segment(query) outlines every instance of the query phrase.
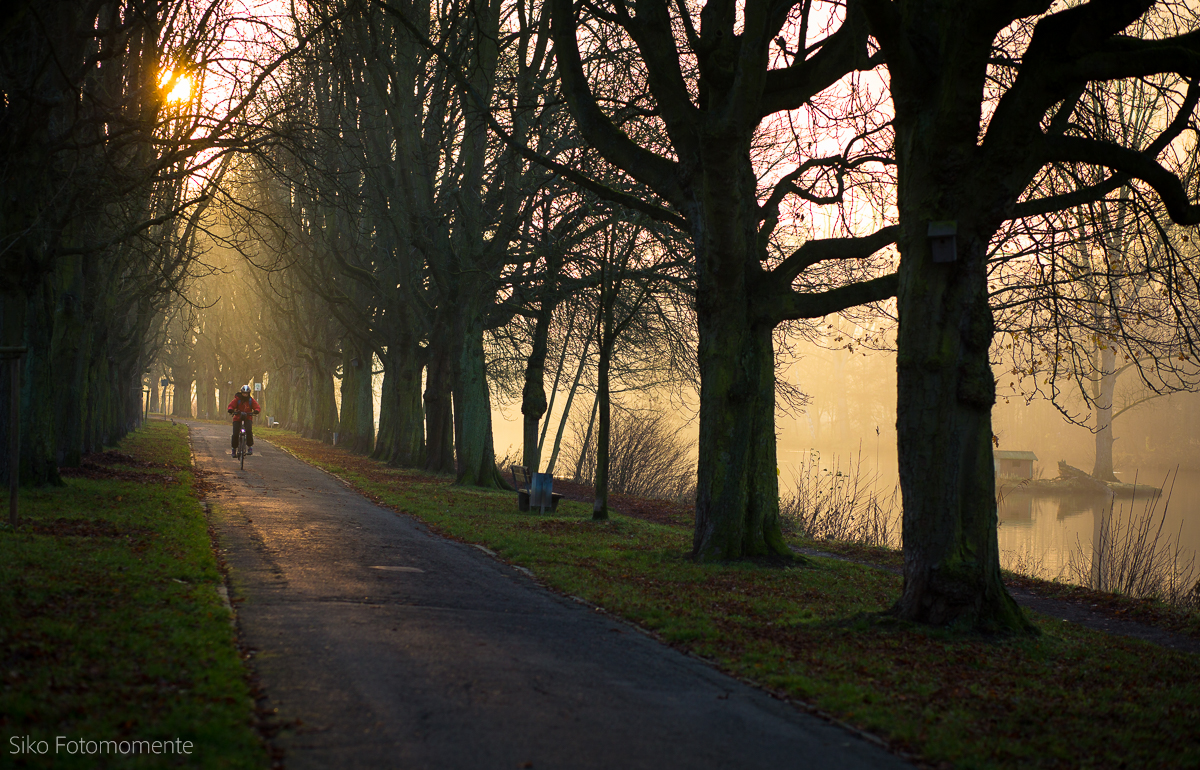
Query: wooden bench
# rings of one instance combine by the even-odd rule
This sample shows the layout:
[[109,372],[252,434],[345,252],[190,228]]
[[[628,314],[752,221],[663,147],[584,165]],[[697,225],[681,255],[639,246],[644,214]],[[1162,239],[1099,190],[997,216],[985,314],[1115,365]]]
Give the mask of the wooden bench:
[[[532,477],[527,467],[515,465],[510,467],[518,497],[518,507],[520,511],[530,511],[530,494]],[[551,511],[555,511],[562,494],[552,493]]]

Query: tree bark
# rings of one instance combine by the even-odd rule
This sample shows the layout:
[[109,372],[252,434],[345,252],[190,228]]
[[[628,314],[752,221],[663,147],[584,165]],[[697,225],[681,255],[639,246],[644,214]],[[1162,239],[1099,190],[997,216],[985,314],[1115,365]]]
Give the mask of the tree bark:
[[457,325],[453,396],[457,484],[490,488],[507,488],[507,484],[496,469],[492,430],[490,397],[486,375],[482,324],[477,312],[463,312]]
[[171,382],[174,387],[173,395],[172,416],[187,419],[192,418],[191,394],[194,377],[191,360],[183,353],[182,360],[176,362],[171,368]]
[[[701,393],[698,480],[693,557],[701,561],[792,555],[783,540],[779,517],[774,411],[774,361],[770,327],[746,328],[744,308],[730,307],[731,323],[722,323],[723,313],[711,312],[701,315],[699,345],[703,388]],[[743,336],[731,334],[733,319],[742,321]]]
[[692,556],[698,561],[794,556],[783,540],[779,517],[775,427],[775,382],[772,325],[753,321],[761,275],[754,190],[756,182],[746,139],[734,137],[712,137],[704,146],[703,197],[692,216],[697,267],[698,354],[701,384],[696,516]]
[[380,434],[372,457],[386,462],[393,467],[421,467],[425,460],[425,446],[420,384],[422,367],[418,351],[411,346],[398,344],[389,348],[384,364],[384,376],[382,384]]
[[924,232],[910,233],[901,240],[897,422],[900,480],[903,503],[904,590],[892,613],[906,619],[934,625],[954,624],[985,632],[1028,631],[1034,629],[1002,585],[998,553],[991,410],[995,397],[995,383],[987,355],[994,327],[986,291],[986,248],[992,229],[981,235],[959,223],[959,261],[934,265]]
[[343,375],[341,383],[341,410],[339,416],[339,444],[349,451],[358,454],[370,454],[374,447],[374,418],[371,368],[371,355],[349,342],[343,349]]
[[95,396],[89,389],[89,376],[93,355],[92,348],[94,329],[87,322],[86,314],[78,296],[83,289],[82,267],[77,260],[70,260],[77,263],[73,268],[63,265],[63,272],[74,273],[71,288],[59,298],[55,321],[53,349],[56,370],[63,392],[73,394],[70,398],[62,399],[56,409],[56,464],[60,467],[78,467],[84,452],[86,413]]
[[598,370],[597,404],[599,421],[597,428],[596,470],[594,485],[595,491],[592,520],[606,520],[610,517],[607,505],[610,463],[610,431],[611,423],[610,368],[614,342],[612,328],[613,314],[611,300],[603,310],[604,316]]
[[1116,352],[1110,341],[1105,347],[1097,352],[1100,360],[1098,390],[1095,396],[1096,427],[1095,434],[1095,461],[1092,476],[1103,481],[1117,481],[1114,472],[1112,449],[1114,442],[1112,425],[1113,417],[1113,404],[1117,380],[1116,369]]
[[304,437],[328,443],[333,443],[333,433],[338,431],[338,414],[335,400],[332,373],[317,363],[309,362],[307,366],[309,382],[307,412],[311,417],[302,433]]
[[549,329],[553,308],[552,304],[544,302],[536,318],[531,352],[527,359],[521,409],[523,417],[523,463],[532,473],[540,471],[539,425],[548,408],[548,402],[545,387],[545,362],[547,356]]
[[425,470],[436,473],[453,473],[456,469],[454,453],[454,435],[452,367],[448,352],[441,345],[432,345],[427,370],[424,395],[426,428],[426,451]]
[[54,327],[54,302],[52,282],[47,278],[41,282],[40,290],[29,296],[27,312],[24,317],[25,325],[24,343],[28,350],[22,364],[21,403],[20,483],[24,486],[62,485],[54,455],[56,448],[55,425],[55,399],[46,396],[56,392],[51,352]]

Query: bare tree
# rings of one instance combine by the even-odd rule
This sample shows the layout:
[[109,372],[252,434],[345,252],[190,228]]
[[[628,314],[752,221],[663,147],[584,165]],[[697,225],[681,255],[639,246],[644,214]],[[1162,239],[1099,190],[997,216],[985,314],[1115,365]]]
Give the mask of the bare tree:
[[[943,4],[919,0],[865,0],[862,5],[887,67],[895,117],[900,262],[898,299],[898,436],[904,515],[905,586],[894,612],[905,619],[938,624],[958,623],[982,631],[1033,631],[1001,583],[997,550],[991,415],[997,389],[988,358],[995,326],[987,289],[989,246],[1008,218],[1056,211],[1103,197],[1132,179],[1141,179],[1160,197],[1171,218],[1184,224],[1200,220],[1200,208],[1190,203],[1179,179],[1157,160],[1189,124],[1200,90],[1191,82],[1154,138],[1144,143],[1087,135],[1075,122],[1088,85],[1169,72],[1192,78],[1200,47],[1190,9],[1181,4],[1100,0],[1055,8],[1051,2],[980,2]],[[1034,183],[1043,167],[1056,162],[1089,164],[1110,170],[1102,183],[1044,196]],[[940,223],[933,233],[956,229],[953,241],[935,247],[929,223]]]

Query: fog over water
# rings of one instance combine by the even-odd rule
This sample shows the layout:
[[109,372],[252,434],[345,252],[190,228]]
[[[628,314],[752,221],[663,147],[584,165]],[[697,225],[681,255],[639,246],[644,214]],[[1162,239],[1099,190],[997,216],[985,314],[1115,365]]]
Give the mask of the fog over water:
[[[803,410],[778,410],[776,421],[781,494],[788,494],[807,460],[822,472],[847,472],[851,465],[880,492],[889,493],[898,483],[895,418],[895,359],[892,353],[844,348],[832,350],[801,342],[798,359],[779,371],[779,377],[800,388],[810,398]],[[1127,412],[1114,420],[1114,460],[1118,479],[1158,487],[1179,468],[1172,495],[1157,502],[1155,523],[1165,508],[1161,537],[1177,538],[1186,553],[1200,552],[1200,394],[1183,393],[1154,399]],[[1003,565],[1068,580],[1071,554],[1091,556],[1093,534],[1108,504],[1094,499],[1007,493],[1000,503],[998,536]],[[1027,403],[1005,375],[998,374],[999,399],[992,418],[1000,449],[1033,451],[1037,456],[1034,477],[1055,478],[1059,460],[1090,472],[1095,459],[1095,437],[1088,428],[1069,423],[1055,406],[1038,397]],[[500,457],[521,444],[520,403],[500,404],[494,411],[496,452]],[[694,441],[696,427],[692,412],[675,407],[676,417]],[[578,395],[574,412],[586,418],[593,394]],[[1128,515],[1131,500],[1114,499],[1114,511]],[[1083,416],[1082,401],[1065,399],[1064,407]],[[1136,514],[1143,513],[1147,500],[1132,501]],[[898,495],[895,530],[899,532]],[[551,431],[558,427],[556,413]]]

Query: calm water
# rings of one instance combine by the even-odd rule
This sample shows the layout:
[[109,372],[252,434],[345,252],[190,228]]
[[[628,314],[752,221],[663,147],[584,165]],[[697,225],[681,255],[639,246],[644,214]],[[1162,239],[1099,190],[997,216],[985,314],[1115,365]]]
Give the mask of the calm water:
[[[998,542],[1002,566],[1011,570],[1043,578],[1086,583],[1091,575],[1093,541],[1104,518],[1125,522],[1143,515],[1149,510],[1153,513],[1155,531],[1162,518],[1160,548],[1168,541],[1179,544],[1183,563],[1200,551],[1200,472],[1180,470],[1176,478],[1174,470],[1150,469],[1136,473],[1136,483],[1164,488],[1161,498],[1114,498],[1110,514],[1109,500],[1103,497],[1033,495],[1016,492],[1003,495],[999,508]],[[895,465],[877,468],[874,457],[867,457],[850,470],[869,480],[867,486],[884,500],[898,483]],[[791,458],[810,456],[806,453],[795,452],[783,462],[785,470],[780,489],[786,494],[792,485],[788,481],[802,474],[802,462]],[[899,546],[900,514],[898,494],[889,512],[895,545]],[[829,472],[847,470],[848,463],[830,455],[822,459],[818,469]],[[1117,474],[1124,481],[1135,482],[1134,473]]]
[[[1089,570],[1093,541],[1108,510],[1109,502],[1103,498],[1066,496],[1036,496],[1014,493],[1004,497],[1000,503],[998,538],[1002,565],[1007,568],[1049,579],[1058,578],[1076,583],[1081,570]],[[1160,543],[1170,540],[1180,545],[1185,560],[1200,550],[1200,472],[1179,471],[1172,490],[1166,471],[1157,469],[1137,473],[1137,483],[1164,487],[1163,496],[1156,500],[1132,500],[1118,497],[1112,501],[1114,519],[1126,519],[1140,517],[1149,510],[1154,515],[1154,531],[1158,531],[1158,521],[1162,519]],[[1133,474],[1121,474],[1122,480],[1133,482]]]

